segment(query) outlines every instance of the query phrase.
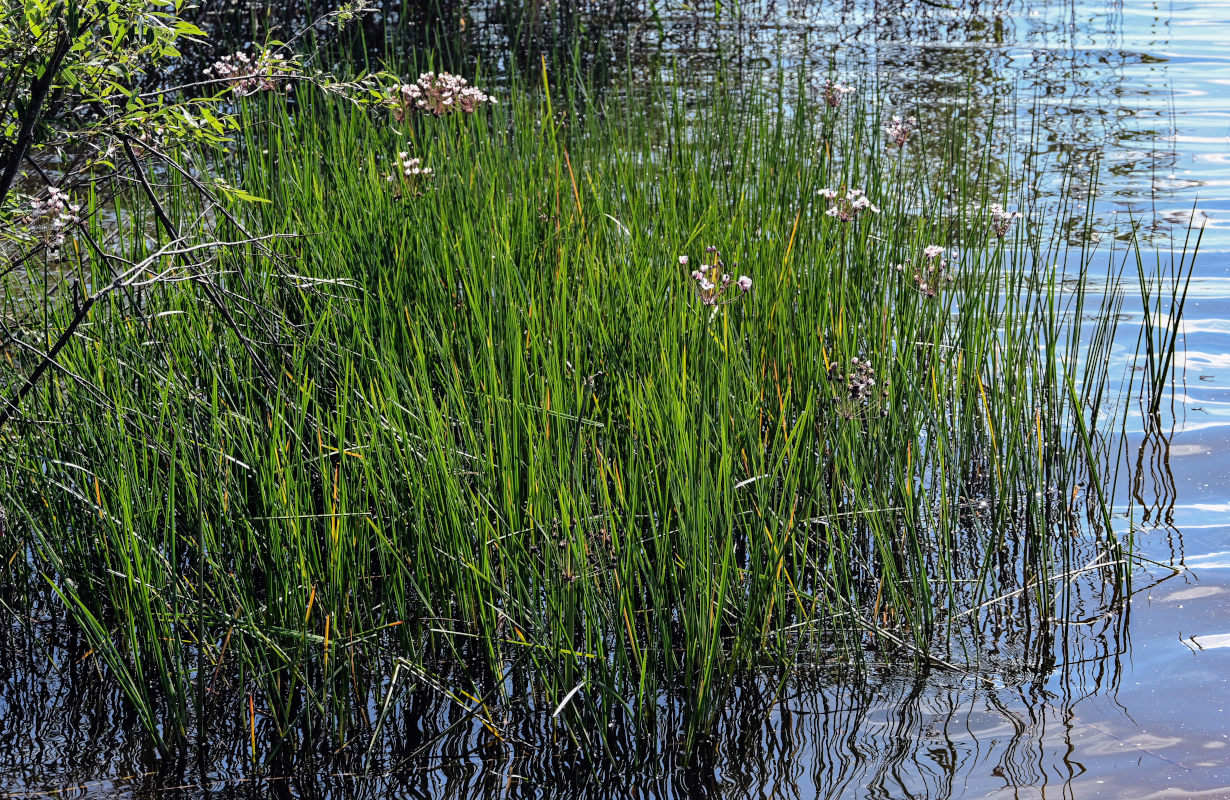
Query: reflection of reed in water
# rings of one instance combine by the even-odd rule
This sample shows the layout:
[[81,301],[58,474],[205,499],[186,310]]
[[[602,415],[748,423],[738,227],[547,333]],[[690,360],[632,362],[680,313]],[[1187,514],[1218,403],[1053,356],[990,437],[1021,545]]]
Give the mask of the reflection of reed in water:
[[[1137,84],[1127,68],[1152,57],[1122,48],[1122,11],[1116,3],[1107,8],[1099,27],[1077,20],[1074,6],[998,0],[977,3],[937,4],[854,0],[833,4],[792,1],[728,4],[683,3],[678,0],[390,0],[335,42],[338,52],[358,63],[386,63],[395,69],[426,68],[424,54],[431,53],[432,67],[469,74],[477,63],[538,85],[544,60],[556,82],[599,93],[629,76],[652,73],[663,61],[682,61],[698,80],[754,81],[772,64],[812,64],[814,93],[834,67],[850,76],[879,74],[890,99],[920,118],[920,128],[941,124],[955,105],[971,126],[1003,129],[987,166],[1004,186],[1040,205],[1065,201],[1059,224],[1071,246],[1098,240],[1117,230],[1116,211],[1147,220],[1141,237],[1166,234],[1171,223],[1149,215],[1158,196],[1158,176],[1174,172],[1177,152],[1157,145],[1168,140],[1174,121],[1148,105],[1160,105],[1170,86]],[[199,71],[217,55],[307,22],[311,17],[303,0],[203,2],[198,19],[211,33],[209,53],[188,54],[184,69]],[[1095,164],[1106,164],[1095,216],[1085,218],[1083,197],[1094,192]],[[1151,187],[1149,197],[1140,189],[1146,179]],[[1018,106],[1012,97],[1031,98]]]
[[[645,0],[384,0],[376,13],[364,15],[360,22],[331,45],[351,63],[386,63],[395,69],[426,69],[429,57],[434,69],[470,74],[477,63],[500,74],[523,72],[538,84],[543,60],[579,86],[602,88],[625,74],[626,56],[644,50],[655,27],[656,5]],[[203,2],[193,19],[210,33],[209,53],[188,53],[187,70],[204,68],[216,55],[309,24],[320,7],[300,0],[245,1],[239,2]]]
[[1146,412],[1142,415],[1143,434],[1137,448],[1131,476],[1131,490],[1133,499],[1140,509],[1139,529],[1164,531],[1171,566],[1182,566],[1184,557],[1182,532],[1175,524],[1175,504],[1177,500],[1175,477],[1170,465],[1170,448],[1177,422],[1172,406],[1170,413]]
[[[623,713],[612,713],[612,726],[591,729],[588,741],[573,738],[538,714],[512,708],[499,738],[431,687],[409,684],[398,696],[365,773],[362,752],[371,730],[355,732],[360,745],[333,752],[313,752],[289,742],[254,774],[246,748],[246,722],[229,707],[212,708],[198,758],[149,761],[146,742],[116,688],[98,674],[97,665],[71,627],[48,617],[24,632],[12,631],[14,647],[0,649],[0,765],[10,789],[47,790],[79,785],[118,796],[198,797],[206,786],[216,798],[250,797],[254,790],[274,796],[369,798],[388,796],[424,798],[615,797],[646,798],[924,797],[934,800],[962,796],[969,786],[1038,788],[1080,777],[1085,767],[1064,754],[1081,725],[1073,709],[1118,683],[1118,626],[1110,625],[1090,636],[1088,661],[1059,663],[1054,672],[1014,684],[937,671],[910,677],[874,671],[862,680],[833,679],[820,674],[748,676],[739,681],[702,745],[689,754],[681,745],[691,712],[677,703],[662,701],[653,730],[640,732]],[[1066,674],[1097,664],[1078,681]],[[41,765],[39,774],[14,778],[33,765]],[[269,732],[259,724],[259,747]],[[90,728],[77,728],[80,719],[91,719]],[[1063,691],[1047,689],[1057,677]]]
[[[1040,787],[1078,777],[1085,769],[1078,761],[1059,761],[1053,754],[1069,747],[1072,711],[1080,697],[1054,698],[1038,682],[1020,686],[988,686],[978,680],[948,679],[934,673],[913,678],[885,677],[861,683],[812,685],[805,679],[791,681],[785,696],[775,701],[776,690],[770,681],[744,687],[722,717],[711,740],[688,765],[673,763],[669,747],[658,752],[666,775],[639,772],[609,773],[599,766],[585,787],[563,784],[533,769],[548,764],[519,763],[514,770],[542,787],[579,789],[577,796],[600,797],[601,785],[626,785],[630,797],[868,797],[879,798],[922,797],[938,799],[963,796],[971,784],[987,787]],[[663,721],[661,741],[668,741],[670,720]]]
[[[105,675],[81,634],[80,628],[64,619],[62,614],[45,611],[54,607],[50,590],[35,587],[25,590],[43,594],[41,610],[31,617],[6,614],[4,628],[0,628],[0,749],[0,770],[5,796],[20,796],[24,792],[54,791],[75,785],[82,796],[94,791],[106,795],[109,776],[128,774],[148,750],[148,740],[109,676]],[[4,581],[11,576],[0,566],[0,608],[7,612],[17,593]]]

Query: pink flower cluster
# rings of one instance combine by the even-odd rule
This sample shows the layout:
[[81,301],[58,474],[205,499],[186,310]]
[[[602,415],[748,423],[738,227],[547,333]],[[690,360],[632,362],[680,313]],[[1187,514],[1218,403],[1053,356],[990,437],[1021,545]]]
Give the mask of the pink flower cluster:
[[875,389],[877,385],[876,374],[870,358],[852,357],[847,368],[843,369],[837,362],[829,364],[825,373],[834,392],[832,399],[839,415],[846,419],[868,419],[873,416],[887,416],[888,410],[884,403],[889,394],[887,390],[877,393]]
[[[397,156],[395,163],[396,171],[385,176],[387,181],[391,183],[395,181],[406,187],[412,196],[418,196],[422,194],[421,189],[425,188],[426,184],[434,178],[434,172],[432,168],[424,166],[420,157],[411,157],[407,151],[400,151]],[[394,193],[400,197],[403,190],[399,189]]]
[[903,118],[895,114],[884,129],[890,143],[898,148],[903,148],[917,128],[917,118],[913,116]]
[[998,203],[994,203],[989,206],[991,227],[992,231],[997,237],[1001,238],[1005,236],[1010,228],[1013,221],[1022,218],[1023,215],[1019,211],[1011,212],[1006,211],[1002,205]]
[[841,105],[844,96],[855,91],[854,87],[842,84],[829,78],[825,83],[822,93],[824,100],[828,106],[835,108]]
[[398,153],[397,165],[398,169],[404,178],[424,177],[429,179],[433,174],[433,170],[429,167],[422,166],[422,159],[417,157],[411,158],[405,150]]
[[278,53],[264,48],[255,59],[247,53],[241,51],[225,56],[203,71],[207,78],[223,79],[235,94],[242,96],[250,95],[260,91],[275,91],[281,89],[284,84],[284,78],[296,70],[295,64]]
[[68,194],[55,187],[49,187],[47,200],[35,198],[31,201],[32,212],[32,221],[45,226],[46,230],[45,242],[49,249],[49,256],[54,259],[59,257],[59,251],[65,242],[70,228],[81,222],[80,212],[81,208],[80,204],[71,202]]
[[432,114],[436,116],[445,116],[456,112],[473,113],[484,103],[496,104],[497,100],[476,87],[469,85],[464,78],[447,73],[426,72],[420,75],[416,82],[394,86],[388,90],[388,99],[393,107],[393,117],[400,122],[407,118],[412,111]]
[[950,284],[955,280],[952,269],[955,265],[946,258],[944,246],[930,245],[923,249],[921,262],[913,267],[907,264],[897,264],[894,269],[901,274],[910,269],[912,279],[918,291],[929,297],[935,297],[941,285]]
[[827,188],[818,191],[819,195],[826,198],[828,202],[827,215],[843,222],[853,222],[864,213],[880,214],[880,209],[869,201],[862,189],[847,189],[844,194],[834,189]]
[[[730,273],[724,271],[726,267],[721,258],[721,254],[716,247],[709,246],[705,248],[706,255],[711,256],[712,263],[693,270],[691,274],[696,292],[703,305],[712,306],[723,305],[737,299],[738,296],[722,301],[723,293],[735,286],[743,293],[751,292],[752,278],[742,274],[736,281]],[[690,263],[687,255],[680,255],[678,261],[680,266],[685,267]],[[737,269],[738,265],[735,261],[731,266],[731,270]]]
[[849,369],[843,372],[836,363],[830,365],[827,371],[830,381],[837,383],[843,383],[847,394],[846,399],[852,402],[865,402],[870,396],[876,384],[875,372],[869,359],[860,359],[856,357],[851,357]]

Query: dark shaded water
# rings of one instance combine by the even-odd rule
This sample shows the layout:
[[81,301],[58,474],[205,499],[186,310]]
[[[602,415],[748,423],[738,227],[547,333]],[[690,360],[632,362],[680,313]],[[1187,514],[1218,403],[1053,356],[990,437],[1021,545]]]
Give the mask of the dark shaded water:
[[[735,60],[745,71],[797,63],[817,49],[835,57],[847,74],[877,75],[893,98],[922,106],[952,102],[972,83],[986,97],[1020,92],[1008,120],[1020,141],[1036,125],[1041,157],[1074,166],[1103,163],[1095,225],[1072,236],[1114,237],[1134,218],[1146,226],[1153,247],[1168,248],[1170,232],[1193,218],[1206,229],[1181,341],[1174,401],[1156,421],[1130,410],[1131,439],[1118,497],[1134,490],[1147,513],[1136,515],[1141,553],[1159,564],[1137,572],[1135,600],[1124,614],[1084,614],[1082,599],[1098,590],[1081,575],[1071,577],[1071,614],[1058,625],[1052,660],[1042,665],[1018,652],[984,653],[997,678],[874,671],[858,684],[821,675],[755,676],[736,694],[711,740],[685,761],[672,710],[665,707],[657,734],[633,743],[611,735],[618,759],[586,758],[593,748],[537,721],[508,721],[516,737],[499,740],[430,691],[409,692],[389,714],[387,745],[366,761],[364,741],[319,757],[326,768],[308,775],[265,755],[265,777],[252,778],[246,716],[220,708],[197,763],[160,762],[133,717],[72,632],[50,617],[7,629],[0,664],[0,797],[398,796],[421,797],[817,797],[924,798],[987,797],[1230,798],[1230,485],[1226,480],[1230,439],[1230,44],[1230,4],[1198,0],[1185,3],[1040,3],[948,10],[927,4],[879,9],[794,2],[730,4],[719,13],[632,5],[547,4],[532,13],[449,5],[439,12],[389,6],[367,27],[368,46],[440,24],[443,62],[487,59],[489,71],[535,64],[544,49],[557,58],[578,30],[581,69],[598,83],[625,70],[622,53],[631,45],[637,65],[664,53],[703,66]],[[1120,367],[1127,368],[1140,318],[1132,316],[1121,329]]]

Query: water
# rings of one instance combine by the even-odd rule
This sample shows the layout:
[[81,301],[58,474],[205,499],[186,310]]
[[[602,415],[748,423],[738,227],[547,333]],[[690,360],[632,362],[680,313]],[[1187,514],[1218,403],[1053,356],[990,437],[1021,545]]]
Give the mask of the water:
[[[875,670],[857,685],[811,674],[752,676],[736,694],[712,738],[686,760],[670,708],[665,710],[657,734],[639,742],[612,736],[618,760],[586,759],[587,747],[536,721],[508,721],[516,736],[499,742],[429,690],[412,693],[386,722],[392,744],[363,768],[363,741],[338,754],[319,754],[325,767],[307,775],[274,759],[264,778],[248,779],[247,718],[227,711],[202,741],[200,761],[160,761],[110,683],[98,676],[77,636],[50,617],[7,629],[0,657],[0,796],[127,797],[366,796],[457,797],[839,797],[902,798],[1013,797],[1230,798],[1230,481],[1230,123],[1230,3],[1199,0],[1185,3],[1031,3],[950,11],[924,4],[881,17],[859,6],[818,11],[803,2],[744,4],[740,14],[680,11],[643,24],[613,13],[594,26],[592,59],[602,59],[604,34],[634,47],[639,64],[662,52],[696,63],[734,57],[750,70],[769,65],[793,66],[810,47],[830,52],[850,70],[876,71],[895,97],[943,103],[971,80],[989,96],[1013,84],[1025,99],[1011,118],[1018,131],[1039,125],[1045,156],[1067,164],[1102,162],[1094,238],[1113,238],[1138,219],[1151,246],[1165,249],[1190,218],[1204,226],[1204,239],[1179,344],[1175,397],[1152,419],[1133,406],[1117,497],[1138,496],[1138,542],[1146,562],[1136,574],[1134,601],[1124,614],[1082,616],[1082,593],[1097,589],[1074,575],[1072,612],[1054,644],[1051,664],[1012,652],[982,654],[998,667],[994,681],[954,673]],[[531,63],[534,44],[550,43],[551,16],[528,28],[530,45],[509,46],[509,19],[474,9],[459,60],[480,51],[504,54],[504,64]],[[1121,330],[1125,360],[1141,317],[1130,313]]]

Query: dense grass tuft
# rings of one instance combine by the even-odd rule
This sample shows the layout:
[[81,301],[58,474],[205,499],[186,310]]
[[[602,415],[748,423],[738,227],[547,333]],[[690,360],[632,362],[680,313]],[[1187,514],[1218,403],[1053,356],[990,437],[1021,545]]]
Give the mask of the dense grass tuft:
[[[231,249],[211,264],[244,313],[229,325],[191,282],[152,285],[133,303],[118,298],[96,311],[0,443],[12,560],[0,580],[58,594],[156,738],[170,742],[220,702],[276,741],[293,734],[376,741],[386,702],[410,685],[431,687],[498,732],[508,706],[558,715],[576,735],[616,715],[652,716],[663,693],[685,699],[696,732],[714,718],[729,688],[751,672],[830,667],[858,670],[872,658],[978,672],[989,640],[1026,670],[1047,665],[1068,577],[1082,568],[1098,573],[1102,607],[1113,607],[1127,592],[1126,550],[1111,531],[1098,448],[1119,377],[1106,371],[1121,294],[1115,276],[1093,280],[1094,252],[1061,243],[1048,221],[1067,213],[1008,193],[1013,166],[993,159],[995,130],[972,126],[971,108],[931,109],[903,150],[886,146],[884,108],[869,87],[832,109],[783,74],[774,86],[682,92],[665,80],[599,106],[520,86],[477,114],[394,122],[303,91],[292,114],[281,99],[252,98],[244,137],[229,155],[234,184],[268,201],[232,208],[251,229],[303,235],[273,242],[281,262],[255,248]],[[709,306],[690,273],[718,256],[753,283]],[[820,189],[861,189],[879,209],[848,223],[828,214]],[[200,196],[171,168],[160,190],[181,226],[195,220]],[[118,229],[138,258],[155,246],[153,222],[120,206]],[[36,331],[44,321],[19,302],[41,294],[34,271],[22,292],[9,291],[6,313]],[[1001,239],[993,233],[990,205],[1029,210]],[[434,175],[395,176],[401,151]],[[30,365],[18,356],[0,372],[10,383]],[[202,221],[242,239],[233,222],[213,214]],[[72,375],[88,377],[106,396],[87,391]]]

